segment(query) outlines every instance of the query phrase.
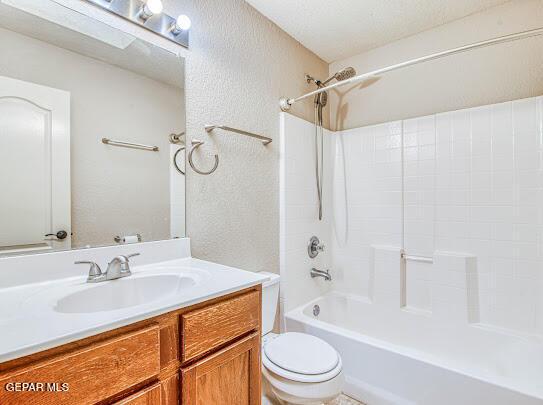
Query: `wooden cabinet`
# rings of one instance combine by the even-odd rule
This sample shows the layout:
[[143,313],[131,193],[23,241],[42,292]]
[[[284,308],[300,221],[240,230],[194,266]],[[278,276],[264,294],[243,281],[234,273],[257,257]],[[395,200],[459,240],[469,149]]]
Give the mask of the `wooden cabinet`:
[[30,403],[37,405],[75,404],[82,405],[100,404],[137,405],[225,405],[260,404],[260,371],[261,286],[252,288],[169,313],[39,353],[0,364],[0,404],[15,405]]
[[254,333],[188,367],[182,369],[181,375],[182,405],[205,405],[209,404],[232,405],[245,405],[260,404],[261,393],[260,368],[260,334]]
[[[159,353],[159,325],[152,325],[130,333],[124,334],[84,348],[59,355],[49,360],[30,365],[0,378],[0,385],[5,388],[0,392],[0,404],[13,405],[32,403],[36,405],[88,403],[93,403],[116,394],[144,382],[158,377],[160,372]],[[8,383],[35,384],[24,390],[22,385],[13,387]]]
[[182,345],[182,359],[183,363],[197,358],[208,352],[221,346],[230,341],[251,331],[259,328],[260,312],[260,297],[258,293],[253,291],[231,299],[225,300],[185,314],[181,315]]
[[157,405],[161,404],[161,384],[158,383],[150,387],[143,389],[128,397],[115,403],[115,405]]

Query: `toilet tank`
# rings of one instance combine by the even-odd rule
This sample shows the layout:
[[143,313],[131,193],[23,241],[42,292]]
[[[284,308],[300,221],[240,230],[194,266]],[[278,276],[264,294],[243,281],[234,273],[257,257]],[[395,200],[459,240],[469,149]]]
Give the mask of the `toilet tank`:
[[259,273],[270,277],[270,280],[262,284],[262,336],[272,331],[274,324],[276,315],[279,296],[280,276],[277,274],[266,272],[261,272]]

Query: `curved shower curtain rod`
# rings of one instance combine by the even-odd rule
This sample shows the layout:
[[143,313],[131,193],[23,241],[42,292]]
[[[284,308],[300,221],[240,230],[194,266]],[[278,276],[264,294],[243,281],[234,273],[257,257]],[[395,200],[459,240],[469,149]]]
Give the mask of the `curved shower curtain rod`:
[[515,33],[478,42],[440,52],[417,58],[362,74],[315,90],[296,98],[281,98],[279,103],[282,111],[288,111],[294,103],[328,90],[345,85],[359,82],[392,71],[424,62],[433,60],[459,53],[507,42],[523,39],[535,36],[543,35],[543,27],[536,29]]

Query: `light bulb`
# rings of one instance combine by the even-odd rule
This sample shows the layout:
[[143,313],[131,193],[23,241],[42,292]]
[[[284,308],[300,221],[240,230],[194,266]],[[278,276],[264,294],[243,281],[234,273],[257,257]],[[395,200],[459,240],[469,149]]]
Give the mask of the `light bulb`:
[[163,5],[161,0],[147,0],[145,4],[143,5],[140,13],[140,17],[144,20],[146,20],[152,16],[156,14],[160,14],[161,13],[163,9]]
[[187,30],[191,27],[191,21],[188,16],[184,15],[179,15],[174,23],[172,24],[171,31],[173,35],[179,35],[182,31],[186,31]]
[[176,23],[177,27],[181,30],[188,30],[191,26],[191,21],[188,16],[184,15],[179,15],[177,19],[176,18]]

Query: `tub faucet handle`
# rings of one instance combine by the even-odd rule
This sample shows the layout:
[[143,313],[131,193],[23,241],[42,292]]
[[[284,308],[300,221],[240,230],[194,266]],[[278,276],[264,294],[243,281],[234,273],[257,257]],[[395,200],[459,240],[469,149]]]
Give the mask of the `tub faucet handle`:
[[312,236],[310,239],[308,246],[308,254],[310,258],[315,258],[320,252],[324,252],[325,248],[324,244],[320,242],[319,238],[316,236]]

